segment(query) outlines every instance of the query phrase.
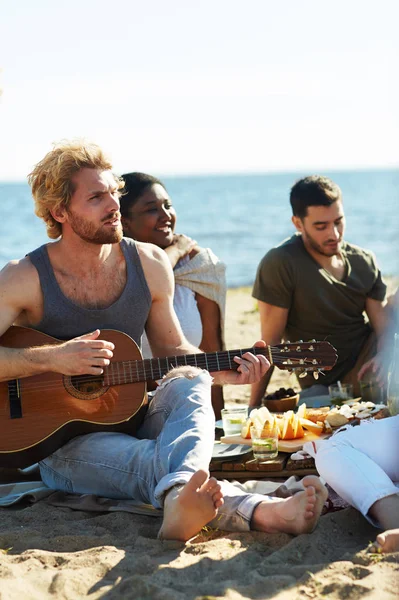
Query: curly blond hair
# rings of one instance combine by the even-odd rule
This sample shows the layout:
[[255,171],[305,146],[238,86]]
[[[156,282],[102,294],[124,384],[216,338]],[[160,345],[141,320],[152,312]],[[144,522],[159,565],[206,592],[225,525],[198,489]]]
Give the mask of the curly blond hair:
[[[64,140],[55,144],[52,150],[39,162],[28,176],[35,204],[35,214],[44,220],[49,238],[56,239],[62,235],[62,224],[55,220],[50,212],[62,207],[68,208],[72,196],[75,190],[72,180],[73,175],[81,169],[86,168],[98,169],[103,171],[112,169],[112,164],[97,144],[78,139],[73,141]],[[123,181],[114,176],[119,189],[123,188]]]

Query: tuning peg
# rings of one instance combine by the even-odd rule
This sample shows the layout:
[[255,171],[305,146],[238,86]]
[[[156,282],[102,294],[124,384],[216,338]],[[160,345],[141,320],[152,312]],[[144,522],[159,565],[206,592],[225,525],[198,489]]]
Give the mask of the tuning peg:
[[318,380],[319,376],[319,372],[318,371],[314,371],[313,374],[314,379],[317,380]]
[[303,378],[307,376],[307,372],[306,371],[302,371],[299,375],[299,378]]

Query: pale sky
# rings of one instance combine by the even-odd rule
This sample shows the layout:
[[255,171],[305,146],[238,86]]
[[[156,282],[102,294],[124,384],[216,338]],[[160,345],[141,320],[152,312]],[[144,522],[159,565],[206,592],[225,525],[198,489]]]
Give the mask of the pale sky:
[[159,174],[258,172],[399,166],[399,90],[398,77],[399,39],[399,4],[398,0],[73,0],[0,0],[0,89],[0,180],[22,180],[58,139],[85,137],[100,144],[110,155],[118,172],[138,170]]

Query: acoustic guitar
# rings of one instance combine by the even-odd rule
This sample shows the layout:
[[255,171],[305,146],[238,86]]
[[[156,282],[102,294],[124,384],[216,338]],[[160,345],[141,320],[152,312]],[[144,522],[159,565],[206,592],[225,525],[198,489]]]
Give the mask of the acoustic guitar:
[[[111,362],[100,376],[85,375],[68,376],[53,372],[0,382],[0,467],[21,468],[32,464],[46,457],[75,436],[96,431],[115,431],[132,433],[144,417],[147,404],[146,381],[160,379],[173,367],[184,365],[194,366],[213,372],[225,370],[236,370],[238,366],[233,359],[248,352],[265,355],[271,363],[281,369],[312,371],[329,370],[334,366],[337,356],[334,348],[327,342],[285,343],[272,347],[255,348],[147,359],[143,360],[138,346],[128,335],[114,330],[102,330],[99,338],[113,343],[115,348]],[[42,333],[28,328],[13,326],[0,338],[0,346],[19,348],[63,343],[61,341]]]

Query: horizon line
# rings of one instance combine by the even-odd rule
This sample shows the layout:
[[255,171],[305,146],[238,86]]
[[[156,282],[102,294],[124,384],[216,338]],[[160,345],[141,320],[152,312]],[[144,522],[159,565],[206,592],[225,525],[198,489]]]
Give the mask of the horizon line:
[[[159,177],[166,178],[173,178],[178,179],[200,177],[198,178],[213,177],[251,176],[258,176],[284,174],[298,174],[308,170],[311,174],[332,173],[378,171],[399,171],[399,163],[396,164],[380,166],[376,165],[372,166],[351,166],[353,167],[341,166],[315,169],[299,168],[288,169],[282,168],[278,168],[262,171],[258,170],[212,171],[196,171],[159,173]],[[18,179],[3,179],[0,175],[0,184],[27,183],[24,178]]]

